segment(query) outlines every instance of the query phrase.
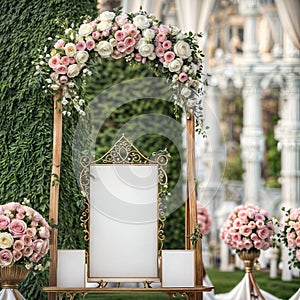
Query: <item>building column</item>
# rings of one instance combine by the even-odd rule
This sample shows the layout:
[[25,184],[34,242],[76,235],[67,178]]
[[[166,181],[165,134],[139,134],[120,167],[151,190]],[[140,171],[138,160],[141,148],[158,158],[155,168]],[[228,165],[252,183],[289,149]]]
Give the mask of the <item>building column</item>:
[[[278,141],[278,150],[281,151],[281,176],[280,180],[282,187],[282,204],[280,205],[287,208],[300,207],[300,52],[293,45],[286,32],[284,35],[284,44],[283,61],[281,65],[281,73],[285,80],[285,86],[281,92],[280,107],[280,119],[275,129],[275,137]],[[289,281],[292,279],[292,274],[287,262],[289,261],[288,252],[287,248],[282,248],[282,280]]]
[[245,17],[244,33],[244,37],[243,50],[244,54],[243,57],[246,63],[254,63],[259,61],[258,49],[257,38],[257,19],[259,15],[259,0],[243,0],[239,2],[239,10],[241,15]]
[[[220,142],[224,139],[221,129],[219,115],[220,117],[220,108],[221,98],[220,91],[217,86],[210,85],[207,90],[207,94],[204,103],[204,107],[205,123],[210,127],[207,131],[207,138],[202,139],[204,146],[204,151],[199,151],[196,148],[196,162],[202,162],[204,170],[204,181],[199,184],[199,192],[200,202],[207,207],[212,217],[219,208],[223,198],[222,173],[221,164],[225,162],[226,158],[225,144]],[[216,244],[219,239],[219,234],[216,222],[213,221],[210,234],[210,243]]]
[[241,136],[242,158],[244,171],[244,202],[250,204],[259,204],[260,196],[261,160],[262,162],[264,147],[264,142],[262,126],[261,105],[261,91],[260,84],[261,76],[253,72],[247,72],[245,75],[245,79],[243,91],[243,99],[244,103],[243,114],[243,128]]

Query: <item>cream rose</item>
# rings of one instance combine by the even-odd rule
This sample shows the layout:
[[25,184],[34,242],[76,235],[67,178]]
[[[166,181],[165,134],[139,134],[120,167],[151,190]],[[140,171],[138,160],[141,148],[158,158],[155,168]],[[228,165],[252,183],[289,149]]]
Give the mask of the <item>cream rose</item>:
[[120,27],[126,24],[127,20],[127,16],[126,15],[122,15],[122,14],[118,16],[117,16],[115,20],[116,22]]
[[97,29],[98,31],[102,31],[111,29],[112,25],[112,22],[110,21],[102,21],[98,24]]
[[74,57],[77,51],[76,49],[76,45],[73,43],[67,43],[64,48],[65,48],[65,54],[69,57]]
[[73,64],[69,66],[68,67],[67,75],[70,79],[71,78],[78,76],[80,72],[80,68],[77,64]]
[[88,60],[89,56],[88,52],[86,51],[78,51],[75,56],[76,62],[80,64],[82,64],[86,62]]
[[78,30],[79,35],[83,36],[87,36],[91,34],[93,30],[92,26],[89,24],[82,24],[79,28],[79,32]]
[[133,24],[137,26],[137,27],[141,29],[145,29],[149,27],[150,25],[149,19],[144,15],[138,15],[133,18]]
[[181,95],[187,98],[188,97],[191,95],[191,90],[186,87],[183,87],[181,91]]
[[153,53],[154,49],[154,45],[152,44],[143,44],[139,46],[138,50],[140,54],[144,57],[148,57],[149,56]]
[[174,46],[174,51],[178,57],[185,59],[186,58],[187,58],[191,56],[191,51],[190,47],[188,43],[182,40],[179,40]]
[[145,29],[142,34],[145,39],[149,41],[153,39],[155,35],[155,34],[153,30],[148,28],[149,29]]
[[1,232],[3,233],[0,233],[0,248],[4,249],[9,248],[13,245],[14,241],[14,240],[11,234],[5,232]]
[[168,67],[170,72],[173,72],[178,73],[180,71],[183,64],[183,63],[182,59],[178,58],[175,59],[169,63]]
[[110,21],[114,19],[115,15],[115,13],[114,12],[104,11],[106,12],[102,12],[100,15],[100,21]]
[[96,49],[101,57],[108,57],[112,54],[113,50],[113,47],[109,42],[105,41],[100,41],[96,48]]

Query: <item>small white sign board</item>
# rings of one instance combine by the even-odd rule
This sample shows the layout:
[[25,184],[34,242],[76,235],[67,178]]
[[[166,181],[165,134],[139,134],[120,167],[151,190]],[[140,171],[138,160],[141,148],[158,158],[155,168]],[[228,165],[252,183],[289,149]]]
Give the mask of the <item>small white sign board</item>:
[[92,282],[102,280],[119,282],[130,281],[158,280],[158,269],[157,265],[158,247],[158,169],[158,165],[131,165],[114,164],[110,165],[90,165],[90,197],[89,244],[88,281]]
[[162,287],[195,287],[194,256],[194,250],[162,250],[161,260],[162,259],[161,265],[162,277]]
[[62,250],[58,250],[58,254],[57,259],[58,259],[57,272],[57,287],[74,287],[84,288],[86,280],[85,263],[85,250],[64,250],[60,249]]

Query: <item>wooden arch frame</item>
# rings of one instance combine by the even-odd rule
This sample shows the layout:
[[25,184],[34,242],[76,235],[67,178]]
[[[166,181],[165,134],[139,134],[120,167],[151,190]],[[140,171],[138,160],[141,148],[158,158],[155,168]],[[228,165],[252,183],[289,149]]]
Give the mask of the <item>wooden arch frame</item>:
[[[197,221],[196,195],[195,176],[195,117],[192,111],[187,110],[186,115],[186,150],[187,166],[186,199],[185,206],[186,210],[185,215],[185,247],[187,250],[191,249],[195,249],[195,282],[196,286],[203,286],[203,276],[202,243],[198,242],[195,247],[191,242],[190,235],[194,232]],[[60,176],[62,144],[62,105],[60,100],[62,95],[61,91],[54,96],[54,115],[53,138],[53,149],[52,166],[50,190],[50,208],[49,217],[54,223],[58,225],[59,190],[59,184],[57,184],[57,180]],[[56,286],[57,282],[57,240],[58,232],[56,228],[52,230],[50,245],[50,254],[51,262],[49,274],[49,286]],[[202,300],[203,296],[202,292],[197,292],[195,295],[195,300]],[[53,300],[57,299],[55,293],[49,293],[48,299]]]

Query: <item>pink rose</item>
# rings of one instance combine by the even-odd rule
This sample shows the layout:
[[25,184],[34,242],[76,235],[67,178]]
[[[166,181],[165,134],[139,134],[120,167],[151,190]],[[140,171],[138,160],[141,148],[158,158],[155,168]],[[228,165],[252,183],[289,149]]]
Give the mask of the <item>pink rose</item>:
[[120,59],[122,57],[122,53],[116,50],[115,49],[111,55],[113,59]]
[[56,49],[60,49],[64,47],[65,43],[66,42],[62,39],[60,39],[55,43],[54,48]]
[[287,242],[288,242],[288,246],[292,248],[295,248],[296,247],[296,243],[294,239],[288,239]]
[[136,44],[134,43],[136,43],[134,38],[130,37],[126,37],[124,41],[125,44],[127,48],[132,47]]
[[68,70],[67,66],[65,65],[60,65],[54,70],[59,74],[66,74]]
[[255,240],[253,243],[255,248],[260,249],[261,249],[262,245],[263,247],[263,242],[262,241],[258,239],[259,240]]
[[254,240],[258,240],[258,238],[257,234],[253,233],[252,232],[251,237],[250,235],[251,240],[256,241]]
[[299,213],[297,208],[292,208],[290,212],[290,217],[289,215],[290,219],[290,220],[295,221],[297,220],[298,216]]
[[73,57],[69,57],[69,60],[70,64],[75,64],[76,63],[76,59]]
[[247,237],[252,233],[252,229],[247,225],[244,225],[240,227],[239,231],[242,235]]
[[300,231],[300,222],[298,222],[294,224],[294,228],[296,231]]
[[31,246],[32,244],[32,237],[30,237],[30,236],[26,234],[22,236],[21,239],[25,244],[27,246]]
[[94,40],[98,40],[99,39],[101,35],[100,32],[96,31],[95,30],[92,34],[92,36]]
[[64,84],[65,83],[69,82],[68,81],[68,77],[66,76],[60,76],[59,81]]
[[255,213],[254,209],[250,208],[249,207],[246,211],[246,215],[251,219],[253,219],[255,215]]
[[120,52],[124,52],[126,49],[127,48],[125,42],[119,41],[121,42],[118,42],[117,46],[117,50]]
[[9,266],[13,261],[13,256],[11,251],[4,249],[6,250],[1,250],[0,253],[0,266],[3,267]]
[[127,55],[132,53],[134,50],[135,49],[133,45],[132,47],[128,47],[125,51],[125,52]]
[[188,79],[188,75],[184,72],[182,72],[180,73],[178,78],[180,82],[184,82]]
[[12,252],[14,260],[17,261],[21,259],[23,255],[22,254],[20,251],[14,250],[12,251],[14,252]]
[[115,32],[114,36],[117,41],[121,41],[124,40],[125,36],[125,32],[124,32],[120,30],[119,30]]
[[237,229],[238,229],[243,225],[242,221],[238,218],[236,218],[233,222],[233,227]]
[[102,32],[102,36],[105,37],[109,36],[110,33],[109,30],[103,30]]
[[50,237],[50,233],[49,229],[44,226],[42,226],[41,228],[40,226],[39,232],[39,236],[42,238],[48,239]]
[[256,226],[259,228],[263,228],[265,225],[263,221],[259,219],[259,220],[256,221]]
[[170,62],[174,60],[175,56],[175,53],[171,51],[167,51],[166,53],[165,51],[164,58],[166,62]]
[[169,33],[169,27],[166,25],[161,24],[159,27],[159,31],[162,33],[167,34]]
[[159,33],[158,33],[155,39],[158,41],[162,43],[167,39],[166,34],[165,34],[161,32]]
[[49,249],[49,240],[45,240],[41,248],[41,252],[43,255],[47,253]]
[[138,52],[135,56],[135,60],[138,62],[141,62],[142,58],[142,57]]
[[27,227],[26,223],[22,220],[13,219],[9,226],[9,230],[15,238],[16,237],[20,237],[24,235],[26,231]]
[[253,244],[251,240],[247,239],[245,240],[244,241],[244,248],[249,249],[253,247]]
[[32,255],[33,251],[33,247],[26,246],[26,248],[25,246],[22,252],[25,257],[30,257]]
[[86,47],[88,51],[89,49],[89,51],[95,48],[95,41],[93,40],[89,40],[87,41],[86,42]]
[[6,216],[2,215],[0,215],[0,230],[4,230],[7,229],[10,223],[10,219]]
[[262,246],[261,249],[263,250],[267,250],[270,246],[268,242],[264,241]]
[[265,239],[269,237],[270,236],[269,231],[265,226],[264,228],[262,228],[258,230],[257,229],[257,234],[260,239]]
[[246,211],[244,210],[242,210],[238,212],[238,216],[239,218],[243,218],[247,217]]
[[264,221],[265,219],[264,215],[260,213],[255,213],[254,219],[256,220],[254,221],[260,220]]
[[233,240],[235,241],[239,241],[241,239],[241,235],[239,233],[235,233],[232,237]]
[[35,236],[37,231],[35,227],[29,227],[31,228],[27,228],[26,233],[28,236],[33,237]]
[[83,40],[81,41],[76,44],[76,49],[80,51],[84,51],[86,48],[86,44]]
[[170,49],[172,46],[172,42],[169,40],[165,40],[162,44],[163,49],[166,50]]
[[43,256],[39,253],[33,253],[33,254],[30,260],[35,263],[37,263],[42,257]]
[[54,69],[55,68],[60,64],[60,60],[59,56],[54,56],[52,57],[51,57],[48,63],[49,66]]
[[164,56],[164,49],[160,46],[156,47],[155,50],[156,56],[160,58]]
[[255,229],[256,227],[256,223],[254,221],[250,221],[248,225],[251,229]]
[[17,219],[22,219],[20,220],[24,219],[24,214],[22,213],[17,213],[16,216]]
[[13,249],[19,251],[23,250],[24,248],[24,242],[21,240],[16,240],[13,245]]
[[44,241],[42,239],[38,239],[33,242],[33,247],[36,252],[41,252],[42,246],[43,248]]
[[67,56],[63,56],[60,60],[60,64],[68,66],[66,65],[69,65],[70,61],[69,57]]

